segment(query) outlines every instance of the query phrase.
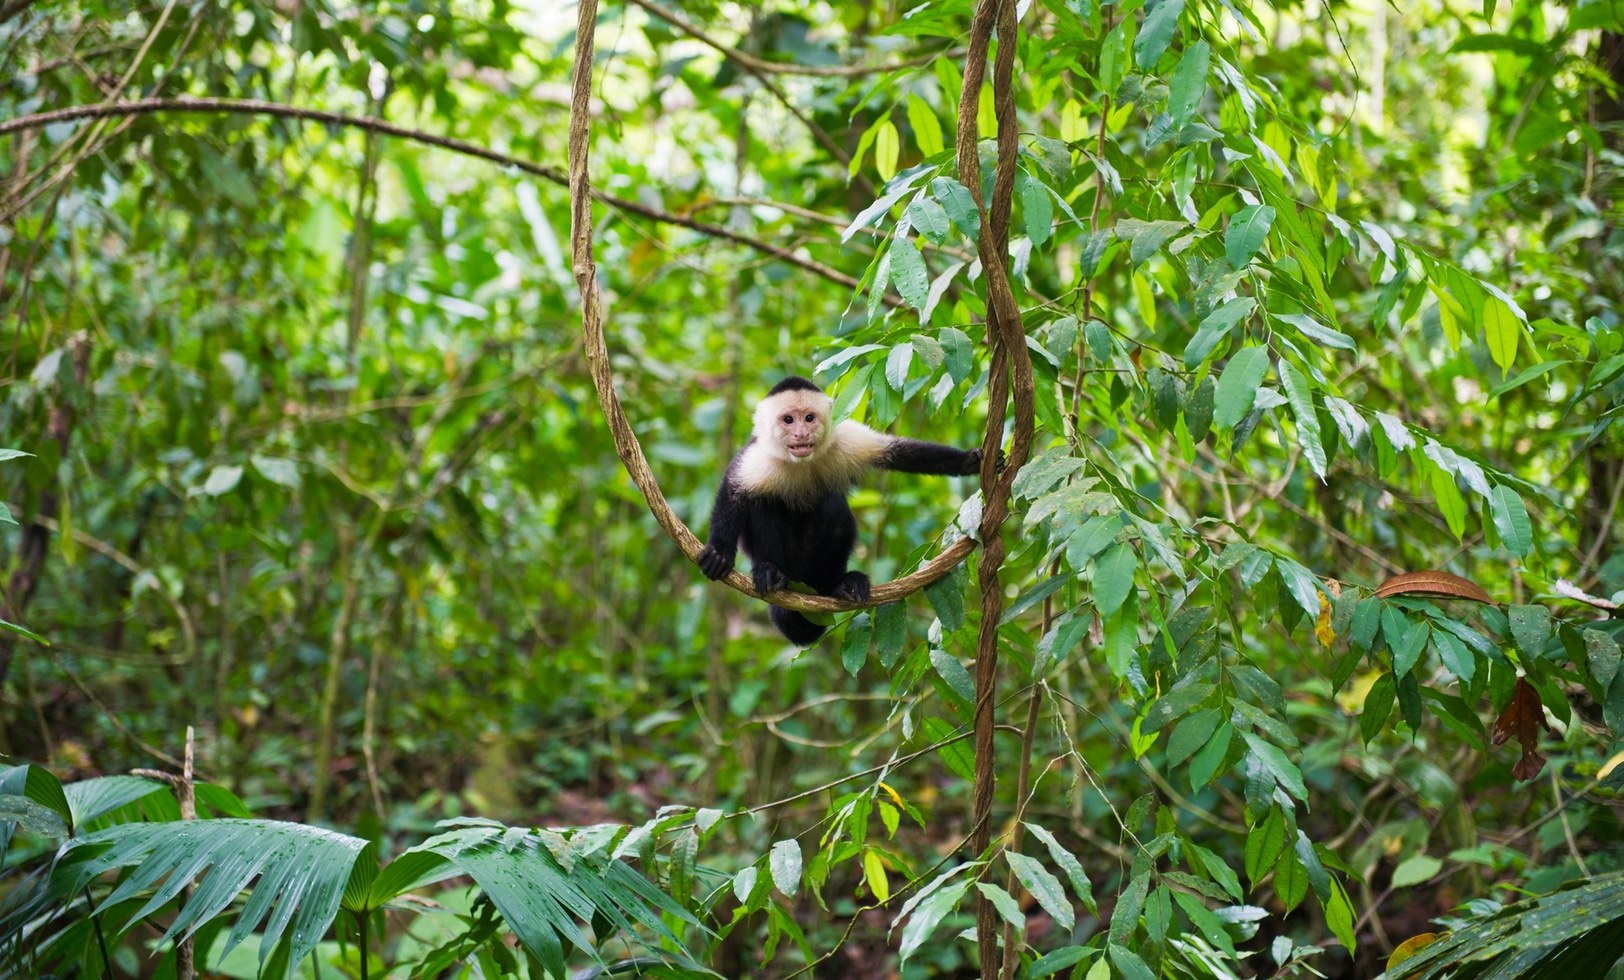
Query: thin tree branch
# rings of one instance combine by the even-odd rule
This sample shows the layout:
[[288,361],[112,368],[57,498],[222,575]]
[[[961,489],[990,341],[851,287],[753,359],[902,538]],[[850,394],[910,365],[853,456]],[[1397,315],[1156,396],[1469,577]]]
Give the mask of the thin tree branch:
[[[147,99],[82,105],[26,115],[0,122],[0,136],[78,119],[174,112],[250,114],[299,119],[378,132],[492,162],[566,187],[567,176],[556,168],[504,154],[473,143],[375,119],[260,100],[188,97]],[[618,211],[666,224],[686,228],[709,237],[729,241],[775,258],[855,291],[861,280],[790,250],[732,230],[594,190],[592,198]],[[881,300],[893,308],[903,305],[900,298],[887,292]],[[0,224],[13,215],[0,215]]]

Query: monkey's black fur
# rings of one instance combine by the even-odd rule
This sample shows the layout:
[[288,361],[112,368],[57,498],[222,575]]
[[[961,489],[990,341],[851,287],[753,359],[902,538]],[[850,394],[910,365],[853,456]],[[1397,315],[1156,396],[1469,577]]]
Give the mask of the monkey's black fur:
[[[871,589],[866,574],[846,568],[856,539],[856,522],[845,497],[858,473],[871,467],[921,474],[968,475],[980,472],[981,451],[883,435],[851,421],[833,427],[828,419],[829,401],[814,383],[792,376],[774,386],[757,411],[755,434],[727,468],[713,507],[707,544],[697,559],[705,576],[718,580],[733,568],[738,546],[752,559],[753,586],[762,595],[798,580],[821,594],[851,601],[866,601]],[[826,630],[800,613],[772,606],[769,617],[786,639],[803,646],[815,642]],[[805,458],[790,458],[788,446],[802,447],[810,437],[817,440]],[[815,437],[801,434],[807,425],[817,425]]]

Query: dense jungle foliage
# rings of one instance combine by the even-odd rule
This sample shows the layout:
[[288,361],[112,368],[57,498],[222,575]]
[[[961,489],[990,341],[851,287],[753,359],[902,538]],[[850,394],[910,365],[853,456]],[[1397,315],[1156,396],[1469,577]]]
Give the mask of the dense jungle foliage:
[[[0,971],[21,976],[890,977],[1596,977],[1624,975],[1624,550],[1624,6],[1615,0],[967,0],[588,3],[547,0],[0,0]],[[844,416],[901,436],[1009,450],[1004,472],[952,478],[874,472],[855,491],[859,567],[883,583],[969,536],[983,547],[905,600],[833,615],[825,639],[802,651],[771,630],[762,601],[705,580],[629,478],[591,376],[566,171],[572,107],[590,131],[591,240],[615,391],[675,515],[701,536],[722,469],[749,437],[752,405],[784,375],[815,377]],[[572,68],[590,40],[589,100],[571,101]]]

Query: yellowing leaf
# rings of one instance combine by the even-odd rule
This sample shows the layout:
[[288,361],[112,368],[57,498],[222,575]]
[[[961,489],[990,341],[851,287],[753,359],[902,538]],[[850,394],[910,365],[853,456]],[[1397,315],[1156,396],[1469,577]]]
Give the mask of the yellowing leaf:
[[877,170],[882,179],[887,180],[896,175],[900,152],[900,136],[895,126],[889,119],[880,126],[875,139],[875,157]]
[[1505,302],[1497,297],[1489,296],[1484,305],[1484,328],[1491,355],[1497,366],[1501,367],[1503,377],[1514,362],[1521,335],[1521,324],[1515,314]]
[[1330,648],[1334,643],[1336,637],[1332,624],[1332,606],[1328,598],[1321,594],[1319,612],[1316,620],[1315,635],[1317,639],[1323,647]]
[[888,880],[881,856],[878,851],[871,849],[865,851],[863,859],[864,877],[871,891],[879,901],[884,902],[889,899],[890,893]]

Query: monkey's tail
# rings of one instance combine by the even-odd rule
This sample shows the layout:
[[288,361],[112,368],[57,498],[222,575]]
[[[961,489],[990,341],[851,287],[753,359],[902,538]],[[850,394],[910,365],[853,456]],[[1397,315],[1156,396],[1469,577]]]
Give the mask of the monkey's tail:
[[769,613],[772,622],[787,639],[800,646],[807,646],[817,641],[826,631],[825,627],[813,622],[798,612],[771,605]]

